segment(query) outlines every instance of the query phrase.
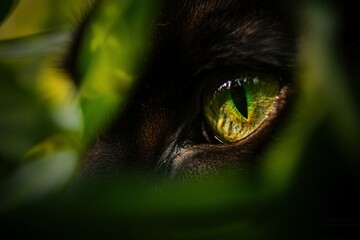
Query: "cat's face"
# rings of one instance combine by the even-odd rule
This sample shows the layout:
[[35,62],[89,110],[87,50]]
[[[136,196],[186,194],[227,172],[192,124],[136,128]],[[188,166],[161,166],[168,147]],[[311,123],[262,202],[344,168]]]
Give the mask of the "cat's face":
[[152,53],[144,59],[144,69],[134,92],[124,108],[125,109],[89,150],[83,172],[84,176],[99,176],[112,174],[123,171],[139,171],[146,175],[152,173],[189,178],[196,178],[221,171],[251,173],[256,166],[259,157],[269,142],[273,141],[290,105],[296,83],[293,74],[296,58],[298,30],[293,16],[287,16],[284,10],[274,1],[207,1],[199,0],[193,1],[179,0],[165,3],[159,11],[154,35],[150,44]]

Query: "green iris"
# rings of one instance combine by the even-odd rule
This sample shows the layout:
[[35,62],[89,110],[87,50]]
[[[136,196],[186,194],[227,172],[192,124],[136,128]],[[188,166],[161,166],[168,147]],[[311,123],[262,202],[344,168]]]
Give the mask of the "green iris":
[[275,76],[266,74],[245,74],[237,78],[220,83],[214,84],[208,88],[204,95],[204,113],[207,124],[209,125],[217,139],[223,142],[236,142],[243,139],[251,134],[260,126],[273,110],[280,88],[279,78]]

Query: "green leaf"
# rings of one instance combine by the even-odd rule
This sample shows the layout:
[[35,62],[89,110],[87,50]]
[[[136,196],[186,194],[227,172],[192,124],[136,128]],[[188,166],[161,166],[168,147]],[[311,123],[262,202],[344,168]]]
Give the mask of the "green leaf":
[[128,0],[123,1],[115,0],[106,0],[98,3],[92,18],[86,29],[82,46],[79,53],[78,71],[82,81],[82,98],[81,100],[84,113],[85,129],[85,140],[89,141],[106,122],[114,114],[120,110],[120,107],[128,96],[140,70],[141,65],[141,61],[147,53],[148,45],[147,44],[151,30],[149,26],[152,21],[154,13],[154,1],[140,0],[136,1]]

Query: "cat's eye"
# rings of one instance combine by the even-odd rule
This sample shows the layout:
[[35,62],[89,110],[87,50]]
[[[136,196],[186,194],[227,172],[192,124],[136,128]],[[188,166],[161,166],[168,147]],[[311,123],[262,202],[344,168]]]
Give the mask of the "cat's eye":
[[247,137],[257,130],[269,115],[274,111],[275,105],[280,89],[280,79],[277,75],[266,74],[245,73],[235,78],[221,82],[216,81],[206,88],[203,98],[203,110],[205,121],[214,137],[221,142],[226,143],[230,143],[239,141]]

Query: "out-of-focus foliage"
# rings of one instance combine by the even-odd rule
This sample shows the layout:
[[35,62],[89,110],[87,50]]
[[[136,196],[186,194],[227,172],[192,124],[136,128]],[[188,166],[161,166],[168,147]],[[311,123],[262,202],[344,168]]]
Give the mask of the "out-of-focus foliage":
[[[16,8],[0,28],[0,70],[1,74],[0,121],[0,170],[1,188],[0,212],[4,211],[33,200],[55,193],[64,188],[76,171],[81,153],[81,137],[82,125],[81,112],[74,95],[74,89],[68,78],[60,69],[56,67],[59,55],[63,50],[69,37],[70,24],[67,19],[75,5],[70,1],[37,1],[20,1]],[[80,7],[80,1],[76,4]],[[39,14],[34,14],[35,10]]]
[[304,31],[300,46],[298,77],[299,84],[299,100],[294,108],[296,109],[295,113],[289,121],[289,127],[284,132],[281,138],[281,141],[272,146],[268,154],[265,169],[266,182],[273,182],[276,187],[283,186],[283,184],[289,184],[298,166],[297,162],[301,160],[308,144],[311,143],[314,132],[322,124],[327,123],[331,129],[331,133],[333,138],[342,145],[341,150],[352,157],[360,156],[357,149],[360,145],[360,116],[355,102],[351,95],[347,84],[349,80],[347,80],[343,64],[339,59],[338,54],[340,49],[336,46],[337,34],[340,32],[337,12],[329,5],[315,2],[307,5],[304,17]]
[[3,0],[0,4],[0,24],[2,23],[15,7],[19,1],[20,0]]
[[[126,177],[74,199],[57,204],[47,201],[49,197],[61,195],[78,170],[84,147],[113,114],[118,112],[130,93],[140,69],[140,55],[146,54],[149,25],[153,16],[154,1],[104,0],[96,6],[96,10],[88,23],[83,42],[79,50],[76,66],[80,74],[80,85],[77,89],[57,65],[66,48],[72,27],[67,19],[82,15],[78,10],[88,1],[56,0],[22,0],[8,18],[9,9],[0,13],[0,19],[6,19],[0,27],[0,213],[9,218],[2,226],[9,228],[26,228],[26,233],[42,236],[62,228],[59,238],[80,235],[84,238],[109,237],[124,237],[165,239],[174,238],[203,239],[240,236],[246,239],[275,239],[293,228],[297,220],[318,207],[322,199],[312,199],[323,195],[315,193],[332,178],[325,173],[333,167],[344,165],[357,174],[360,168],[358,163],[360,142],[359,117],[356,102],[348,92],[351,85],[338,54],[335,40],[339,32],[336,11],[328,4],[308,3],[304,5],[305,33],[301,40],[298,72],[299,86],[299,99],[279,141],[272,144],[264,155],[259,179],[252,181],[241,176],[221,181],[208,180],[186,188],[180,187],[167,191],[149,192],[146,186],[129,181]],[[34,228],[33,221],[42,225],[43,229]],[[16,1],[1,1],[5,5]]]
[[[63,71],[57,65],[60,60],[70,36],[71,25],[66,20],[65,16],[75,9],[83,9],[89,6],[90,1],[83,1],[76,4],[68,2],[34,0],[21,2],[11,18],[1,28],[4,40],[0,41],[0,69],[2,74],[1,101],[1,160],[4,169],[1,175],[4,179],[0,189],[2,197],[0,201],[0,211],[7,211],[18,205],[53,193],[66,186],[76,172],[80,157],[83,151],[83,143],[89,141],[99,128],[119,106],[129,92],[132,81],[136,77],[138,58],[146,52],[145,41],[150,30],[145,23],[150,23],[152,12],[150,8],[154,3],[144,1],[104,1],[98,5],[92,20],[88,24],[89,30],[84,37],[84,44],[79,51],[79,70],[82,84],[78,92]],[[38,13],[29,22],[26,17],[34,14],[27,9],[30,5],[37,8]],[[82,18],[79,11],[77,16],[68,15],[67,17]]]
[[81,13],[80,11],[88,0],[77,0],[79,1],[65,0],[60,1],[54,0],[2,0],[0,4],[2,12],[12,1],[12,10],[6,21],[1,24],[0,39],[12,39],[31,35],[53,29],[58,29],[62,27],[71,25],[70,21],[74,21]]
[[139,73],[140,69],[138,63],[146,53],[148,45],[146,40],[148,39],[151,28],[151,22],[154,5],[156,5],[156,1],[140,1],[124,0],[122,1],[106,1],[96,5],[93,20],[88,24],[83,43],[79,50],[78,63],[77,61],[80,80],[82,80],[81,93],[81,104],[84,115],[85,127],[85,139],[90,139],[96,135],[97,131],[123,104],[131,90],[132,83]]

